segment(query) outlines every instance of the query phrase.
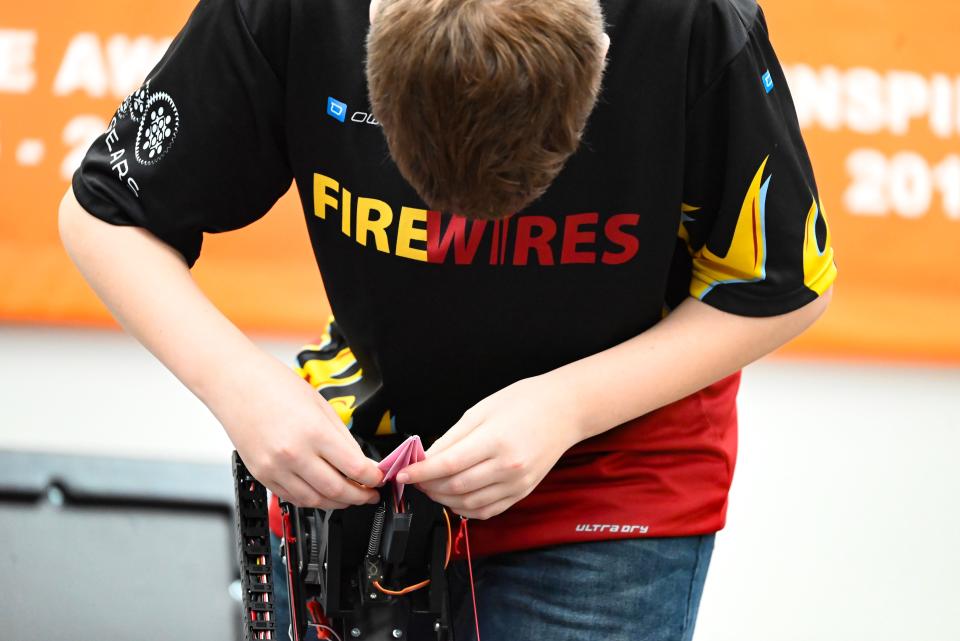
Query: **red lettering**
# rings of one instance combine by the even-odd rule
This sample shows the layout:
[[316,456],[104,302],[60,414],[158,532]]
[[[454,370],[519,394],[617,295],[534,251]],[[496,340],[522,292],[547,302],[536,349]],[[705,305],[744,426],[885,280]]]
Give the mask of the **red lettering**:
[[639,214],[625,213],[612,216],[606,221],[604,228],[605,234],[608,239],[624,249],[620,252],[604,252],[601,258],[602,263],[613,265],[625,263],[635,256],[639,248],[639,239],[634,235],[624,232],[621,228],[625,226],[637,226],[640,218]]
[[490,256],[490,264],[503,264],[504,262],[508,240],[510,221],[513,213],[501,219],[495,220],[493,224],[491,249]]
[[491,246],[490,255],[490,265],[499,264],[498,258],[500,251],[500,220],[494,220],[492,224]]
[[466,230],[467,219],[458,215],[451,215],[449,223],[441,238],[441,213],[437,211],[428,211],[427,224],[427,261],[433,263],[445,263],[451,242],[454,246],[454,264],[471,264],[475,255],[486,225],[486,220],[473,220],[468,234]]
[[505,259],[506,252],[510,228],[510,222],[514,214],[512,213],[502,220],[502,238],[500,244],[499,264],[503,264]]
[[[536,250],[539,264],[544,265],[553,265],[553,259],[552,250],[549,244],[550,240],[555,236],[557,230],[556,224],[551,218],[544,216],[527,215],[518,217],[513,261],[513,265],[526,265],[530,249]],[[540,228],[541,233],[535,237],[532,233],[534,227]]]
[[576,263],[594,264],[596,260],[596,255],[594,251],[577,251],[577,245],[584,243],[596,243],[596,231],[581,231],[580,226],[586,224],[596,224],[599,216],[597,212],[567,215],[564,221],[564,231],[562,245],[561,264]]

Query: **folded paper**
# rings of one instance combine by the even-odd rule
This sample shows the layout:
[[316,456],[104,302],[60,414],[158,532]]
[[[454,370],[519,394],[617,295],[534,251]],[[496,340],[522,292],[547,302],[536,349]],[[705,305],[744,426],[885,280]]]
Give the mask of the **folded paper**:
[[394,494],[395,506],[399,509],[405,484],[397,482],[396,477],[399,472],[408,466],[425,459],[425,454],[420,437],[415,435],[408,438],[378,464],[378,467],[384,474],[381,486],[390,481],[394,481]]

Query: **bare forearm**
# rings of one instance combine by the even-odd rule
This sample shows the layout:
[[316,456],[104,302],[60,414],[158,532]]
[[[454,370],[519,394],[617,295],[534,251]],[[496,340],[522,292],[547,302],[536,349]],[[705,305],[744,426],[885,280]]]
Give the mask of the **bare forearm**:
[[122,326],[148,349],[212,410],[234,381],[254,367],[265,365],[270,356],[262,351],[214,306],[195,283],[182,257],[175,251],[141,228],[111,225],[86,213],[69,191],[61,204],[59,222],[61,239],[68,253],[88,283]]
[[817,319],[828,304],[832,289],[820,297],[802,308],[780,316],[757,318],[739,316],[720,311],[694,298],[688,298],[653,328],[618,345],[561,367],[545,374],[570,395],[582,431],[581,441],[688,395],[732,373],[784,344],[801,333]]
[[181,255],[141,227],[111,225],[85,212],[69,191],[61,204],[59,221],[61,240],[82,274],[121,325],[145,346],[206,404],[219,420],[250,471],[274,493],[301,506],[334,509],[379,501],[379,493],[359,485],[376,486],[383,478],[374,461],[367,458],[334,409],[289,367],[255,345],[207,299],[194,281]]

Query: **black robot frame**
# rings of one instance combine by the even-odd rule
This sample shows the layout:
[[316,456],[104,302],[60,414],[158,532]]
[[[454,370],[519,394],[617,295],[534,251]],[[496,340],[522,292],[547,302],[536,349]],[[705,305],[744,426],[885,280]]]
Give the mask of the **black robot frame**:
[[[381,499],[377,505],[352,506],[342,510],[302,509],[281,500],[283,528],[282,553],[290,605],[290,641],[304,641],[309,638],[338,641],[454,641],[450,623],[449,600],[445,570],[451,542],[449,516],[442,507],[410,485],[405,488],[402,505],[395,505],[391,484],[380,489]],[[288,630],[277,630],[266,488],[249,473],[238,454],[233,452],[233,466],[236,494],[237,536],[243,598],[244,640],[287,639]]]

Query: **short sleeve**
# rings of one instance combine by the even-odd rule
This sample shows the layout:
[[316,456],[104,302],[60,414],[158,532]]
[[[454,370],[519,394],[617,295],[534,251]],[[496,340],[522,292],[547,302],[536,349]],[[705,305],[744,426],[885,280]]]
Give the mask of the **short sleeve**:
[[[190,268],[199,256],[203,234],[238,229],[261,218],[288,189],[293,179],[285,146],[283,84],[274,61],[268,59],[248,26],[248,17],[239,0],[201,0],[141,87],[125,99],[117,109],[105,133],[94,141],[73,176],[72,186],[78,202],[91,214],[111,224],[143,227],[181,253]],[[268,29],[270,39],[281,37],[278,29]],[[268,42],[265,50],[280,50],[278,43]],[[261,7],[280,2],[259,2]]]
[[769,40],[764,15],[758,7],[755,19],[747,32],[746,42],[689,106],[686,126],[684,191],[679,236],[692,261],[689,294],[721,310],[745,316],[770,316],[789,312],[810,302],[829,288],[837,274],[827,221],[787,83]]

